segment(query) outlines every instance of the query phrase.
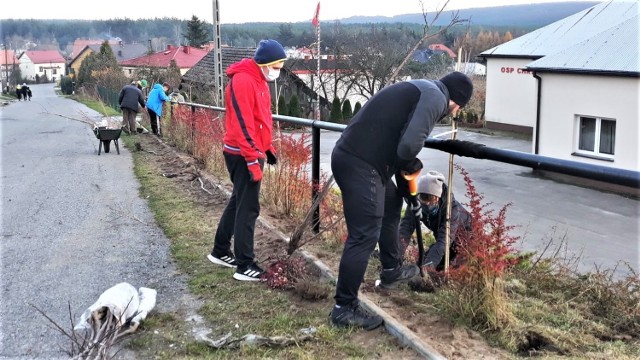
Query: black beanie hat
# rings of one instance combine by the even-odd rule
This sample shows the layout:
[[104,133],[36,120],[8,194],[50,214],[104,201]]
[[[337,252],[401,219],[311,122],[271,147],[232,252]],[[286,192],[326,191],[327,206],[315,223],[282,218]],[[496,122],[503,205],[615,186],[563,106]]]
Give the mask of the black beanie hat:
[[439,80],[447,87],[449,93],[450,99],[462,108],[466,106],[470,99],[472,95],[473,91],[473,85],[469,77],[462,73],[457,71],[449,74]]
[[286,59],[286,55],[284,49],[280,43],[275,40],[268,39],[266,40],[261,40],[255,52],[254,59],[258,65],[270,65],[277,62],[283,61]]

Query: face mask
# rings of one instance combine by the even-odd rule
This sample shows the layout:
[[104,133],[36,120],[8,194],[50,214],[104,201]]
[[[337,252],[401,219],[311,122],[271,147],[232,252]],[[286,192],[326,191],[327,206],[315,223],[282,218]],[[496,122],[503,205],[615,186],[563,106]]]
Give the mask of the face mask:
[[268,74],[265,76],[268,82],[274,81],[279,77],[280,73],[280,69],[273,69],[268,67],[267,70],[268,70]]
[[427,205],[427,212],[429,216],[433,216],[437,215],[439,209],[439,205],[437,203],[435,204],[431,204]]

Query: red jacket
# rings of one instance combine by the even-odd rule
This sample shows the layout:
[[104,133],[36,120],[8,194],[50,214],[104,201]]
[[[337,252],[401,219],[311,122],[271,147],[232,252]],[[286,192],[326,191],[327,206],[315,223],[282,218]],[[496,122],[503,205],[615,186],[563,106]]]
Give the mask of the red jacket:
[[230,79],[225,91],[225,101],[226,107],[225,120],[224,151],[228,153],[242,155],[248,163],[253,162],[260,158],[264,159],[266,151],[270,150],[275,154],[272,144],[272,127],[273,121],[271,111],[271,100],[269,87],[259,67],[253,59],[247,58],[233,64],[227,69],[227,75]]

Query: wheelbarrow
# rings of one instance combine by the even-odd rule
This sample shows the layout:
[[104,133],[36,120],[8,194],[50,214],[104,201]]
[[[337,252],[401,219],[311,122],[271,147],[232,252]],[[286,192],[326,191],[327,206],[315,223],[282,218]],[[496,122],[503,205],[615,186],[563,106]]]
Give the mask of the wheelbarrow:
[[93,130],[96,137],[100,141],[98,155],[100,155],[102,147],[104,146],[104,152],[109,154],[111,141],[113,141],[115,145],[118,155],[120,154],[118,140],[121,134],[122,129],[110,129],[103,126],[100,127],[95,127]]

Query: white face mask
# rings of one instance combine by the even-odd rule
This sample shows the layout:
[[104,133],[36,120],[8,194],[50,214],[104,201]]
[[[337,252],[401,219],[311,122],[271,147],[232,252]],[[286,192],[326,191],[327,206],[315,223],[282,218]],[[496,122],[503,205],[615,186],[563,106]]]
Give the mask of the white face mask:
[[273,69],[269,67],[267,67],[267,70],[268,72],[265,76],[268,82],[274,81],[279,77],[280,73],[280,69]]

